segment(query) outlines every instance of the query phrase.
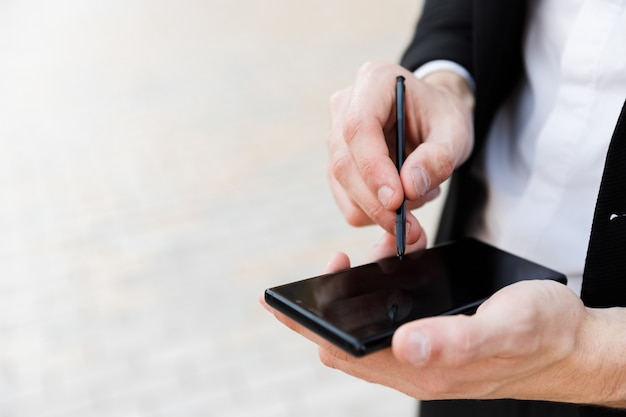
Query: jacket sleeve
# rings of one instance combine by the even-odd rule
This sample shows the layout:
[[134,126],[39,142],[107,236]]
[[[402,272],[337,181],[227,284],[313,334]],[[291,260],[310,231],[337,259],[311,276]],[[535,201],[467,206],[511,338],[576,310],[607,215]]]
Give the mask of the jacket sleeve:
[[408,69],[413,71],[428,62],[436,60],[447,60],[455,62],[465,68],[473,77],[473,51],[472,42],[473,30],[472,26],[473,0],[426,0],[412,40],[401,59],[401,65]]
[[476,83],[474,115],[475,144],[471,157],[455,172],[449,184],[449,190],[442,214],[436,241],[441,242],[457,239],[468,234],[480,220],[481,209],[486,199],[486,190],[480,176],[476,176],[474,168],[495,112],[514,89],[522,73],[522,38],[525,22],[527,0],[425,0],[424,7],[413,38],[400,61],[402,65],[412,71],[428,62],[436,60],[450,60],[460,65],[468,71]]

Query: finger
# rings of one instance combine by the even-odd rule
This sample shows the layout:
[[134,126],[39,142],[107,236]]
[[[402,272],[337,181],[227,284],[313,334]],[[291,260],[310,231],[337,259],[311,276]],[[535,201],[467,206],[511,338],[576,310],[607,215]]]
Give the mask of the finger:
[[[552,282],[526,281],[505,287],[497,292],[481,305],[473,316],[461,315],[429,318],[408,323],[397,330],[393,340],[394,352],[400,360],[418,365],[431,364],[435,363],[441,366],[456,367],[468,365],[474,362],[496,358],[503,359],[533,355],[542,340],[542,330],[546,320],[540,313],[543,304],[556,305],[559,297],[555,297],[551,290],[561,288]],[[553,302],[543,303],[536,301],[547,296],[554,297]],[[558,339],[556,332],[552,329],[548,334],[548,340]],[[552,324],[551,329],[561,328],[558,322]]]
[[[390,156],[385,133],[395,122],[395,113],[394,86],[396,76],[400,73],[411,76],[406,70],[398,66],[379,64],[366,64],[360,70],[354,85],[333,95],[330,105],[331,113],[331,133],[329,137],[330,167],[330,174],[346,192],[348,200],[336,192],[346,209],[351,206],[345,203],[351,201],[360,207],[366,215],[389,231],[393,229],[393,213],[389,213],[399,207],[404,198],[403,188],[396,168]],[[363,221],[358,215],[355,220]]]
[[503,333],[500,326],[493,326],[493,322],[481,320],[475,316],[457,315],[459,316],[446,316],[429,318],[405,324],[395,332],[392,344],[394,355],[401,361],[417,366],[434,366],[456,368],[466,366],[479,361],[498,356]]
[[328,348],[332,348],[332,344],[320,336],[308,329],[282,313],[274,309],[270,306],[263,302],[265,308],[273,314],[276,318],[281,323],[291,330],[301,335],[307,339],[321,347]]
[[[348,223],[354,226],[363,226],[375,223],[391,234],[395,234],[396,224],[396,211],[384,209],[366,187],[359,176],[351,175],[347,175],[345,185],[339,184],[337,180],[333,175],[329,175],[329,180],[334,197]],[[406,229],[406,238],[407,244],[416,244],[421,237],[423,230],[419,222],[411,212],[407,208],[406,217],[407,226]],[[351,198],[346,194],[349,189],[355,196],[360,196],[359,205]],[[435,189],[428,198],[435,198],[439,192]]]
[[421,145],[407,157],[402,169],[401,176],[404,187],[404,191],[407,199],[413,201],[418,199],[420,206],[438,196],[440,191],[436,191],[444,181],[446,181],[452,174],[456,166],[456,160],[454,147],[446,143],[438,143],[428,142]]
[[[331,168],[328,171],[328,179],[332,194],[340,209],[349,223],[354,226],[365,226],[374,224],[374,221],[361,209],[357,203],[348,196],[346,189],[337,180],[333,174]],[[429,191],[427,194],[418,200],[407,200],[406,205],[407,212],[421,207],[425,204],[437,198],[441,193],[441,187],[437,186]]]
[[404,197],[396,167],[389,155],[389,150],[385,132],[395,125],[395,81],[398,74],[402,74],[408,77],[412,77],[410,73],[400,67],[387,65],[369,64],[361,68],[358,74],[349,103],[349,108],[343,121],[342,130],[343,137],[352,154],[359,169],[361,175],[371,192],[377,196],[380,204],[388,210],[393,210],[399,207]]
[[327,144],[329,160],[327,174],[333,195],[348,223],[354,226],[363,226],[375,223],[351,196],[354,195],[358,196],[363,190],[367,193],[366,187],[358,185],[358,169],[350,152],[343,138],[342,129],[344,119],[349,103],[352,87],[348,87],[333,94],[330,100],[330,113],[331,129],[327,138]]
[[[402,189],[397,171],[394,171],[395,180],[400,191],[395,193],[396,197],[399,197],[399,202],[390,210],[380,202],[386,199],[385,193],[394,194],[394,192],[390,187],[386,186],[377,193],[372,191],[368,186],[355,158],[352,151],[344,141],[337,137],[329,139],[329,163],[328,175],[333,193],[348,223],[354,226],[361,226],[373,223],[377,224],[391,233],[395,228],[395,210],[400,204],[402,200]],[[383,158],[389,159],[387,155]]]
[[[330,155],[331,166],[328,171],[329,182],[331,186],[331,190],[335,199],[348,223],[353,226],[363,226],[374,224],[377,211],[381,214],[385,211],[380,209],[380,205],[375,196],[373,196],[358,174],[355,164],[350,160],[342,160],[338,157]],[[383,223],[389,223],[388,219]],[[348,154],[344,157],[351,157]],[[390,212],[387,216],[392,216]]]
[[393,355],[390,349],[384,349],[359,358],[354,357],[337,348],[331,346],[329,347],[319,347],[319,355],[320,359],[325,366],[336,369],[360,379],[373,383],[385,385],[411,396],[418,398],[422,396],[417,393],[408,389],[407,382],[406,365],[396,360]]
[[333,256],[328,263],[323,273],[332,273],[336,272],[350,268],[350,258],[344,253],[340,252],[333,255]]
[[436,188],[432,189],[426,193],[426,195],[421,198],[417,200],[407,200],[406,202],[407,206],[407,210],[413,210],[419,208],[423,206],[427,203],[434,200],[441,195],[441,186],[437,186]]
[[366,185],[372,195],[376,196],[377,203],[387,210],[394,210],[400,206],[404,197],[403,189],[396,166],[390,156],[388,147],[381,121],[369,118],[367,113],[359,113],[347,120],[343,132],[343,136],[353,158],[360,177]]
[[303,336],[307,339],[318,345],[327,348],[331,348],[332,344],[323,338],[284,314],[275,309],[266,302],[264,297],[262,296],[259,301],[263,308],[275,316],[276,319],[291,330]]
[[[395,236],[388,233],[385,233],[381,240],[372,246],[368,252],[365,259],[366,262],[374,262],[393,256],[397,255],[397,252]],[[414,216],[413,218],[420,230],[417,240],[407,245],[405,253],[409,253],[414,252],[425,248],[427,243],[427,238],[417,219]],[[409,228],[415,227],[411,221]],[[407,212],[407,220],[409,214]]]
[[407,109],[415,116],[407,119],[409,136],[420,139],[419,144],[407,157],[402,169],[401,176],[406,198],[412,200],[416,200],[421,198],[444,182],[452,174],[453,170],[467,159],[473,145],[473,132],[471,114],[466,106],[455,95],[413,78],[410,85],[412,94],[408,95]]
[[333,196],[347,222],[354,226],[364,226],[372,224],[374,223],[357,204],[352,199],[348,197],[347,192],[332,174],[330,168],[328,171],[328,179]]

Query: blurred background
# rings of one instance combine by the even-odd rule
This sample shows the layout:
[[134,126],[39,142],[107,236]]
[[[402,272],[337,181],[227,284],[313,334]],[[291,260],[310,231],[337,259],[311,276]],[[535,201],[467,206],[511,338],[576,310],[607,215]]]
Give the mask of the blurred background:
[[[335,1],[231,0],[3,0],[0,7],[0,416],[330,416],[414,416],[416,402],[387,388],[357,380],[319,364],[316,347],[279,324],[257,304],[264,288],[321,273],[333,251],[347,251],[357,264],[381,234],[376,228],[353,229],[345,223],[327,187],[325,171],[329,95],[350,83],[360,65],[367,60],[397,61],[411,36],[421,5],[416,0]],[[439,209],[435,204],[418,214],[429,231],[433,228]]]

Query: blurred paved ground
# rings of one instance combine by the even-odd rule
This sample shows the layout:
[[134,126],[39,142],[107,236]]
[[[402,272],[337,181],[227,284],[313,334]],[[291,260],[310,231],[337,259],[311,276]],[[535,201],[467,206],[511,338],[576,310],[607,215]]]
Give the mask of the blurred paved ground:
[[[413,416],[415,402],[384,387],[372,385],[325,368],[318,362],[315,348],[274,321],[256,302],[265,287],[319,273],[332,252],[345,249],[358,261],[380,233],[374,229],[352,229],[344,223],[325,184],[327,100],[331,92],[348,84],[361,63],[371,59],[396,61],[412,30],[420,5],[414,0],[354,1],[107,0],[4,0],[0,6],[0,416],[243,416]],[[422,213],[426,225],[431,228],[436,209]]]

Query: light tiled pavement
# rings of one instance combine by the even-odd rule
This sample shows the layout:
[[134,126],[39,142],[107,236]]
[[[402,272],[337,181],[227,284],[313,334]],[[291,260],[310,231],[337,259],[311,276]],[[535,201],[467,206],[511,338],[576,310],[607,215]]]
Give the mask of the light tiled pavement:
[[[351,81],[359,65],[366,60],[397,60],[413,29],[420,3],[412,0],[361,1],[143,0],[4,0],[0,6],[0,417],[82,416],[413,416],[416,402],[385,387],[369,384],[321,366],[314,346],[282,327],[256,302],[265,287],[319,273],[333,251],[344,250],[354,255],[357,263],[380,233],[374,228],[351,229],[344,222],[329,193],[325,177],[328,96]],[[425,226],[432,230],[437,207],[422,211]]]

